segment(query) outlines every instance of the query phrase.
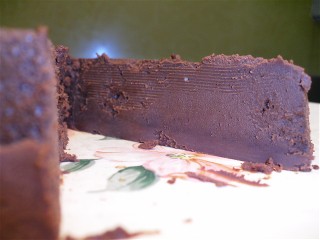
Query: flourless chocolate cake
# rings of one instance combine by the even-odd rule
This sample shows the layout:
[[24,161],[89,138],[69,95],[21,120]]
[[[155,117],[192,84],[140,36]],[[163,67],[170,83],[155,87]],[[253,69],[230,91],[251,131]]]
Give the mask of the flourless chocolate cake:
[[0,239],[58,239],[60,212],[59,201],[59,161],[74,160],[74,156],[64,153],[67,143],[67,127],[145,143],[142,147],[150,148],[156,143],[166,146],[207,153],[254,163],[254,166],[246,165],[247,169],[264,169],[259,164],[267,164],[270,169],[280,169],[308,171],[313,157],[313,146],[310,140],[309,113],[307,96],[311,83],[310,77],[304,73],[303,69],[279,57],[269,60],[247,56],[231,55],[214,55],[203,58],[201,62],[190,62],[183,60],[177,55],[172,55],[170,59],[152,60],[111,59],[104,54],[94,59],[77,59],[70,57],[67,48],[59,46],[54,52],[43,28],[36,31],[0,29],[0,57],[1,63],[0,80],[0,162],[1,166],[0,223]]
[[56,81],[50,47],[45,28],[37,31],[0,29],[0,64],[1,68],[0,75],[0,166],[1,173],[0,178],[0,239],[44,239],[49,240],[58,239],[60,219],[59,188],[60,178],[57,128],[58,130],[56,91]]
[[285,169],[306,171],[310,170],[310,163],[313,158],[313,146],[310,140],[309,115],[307,93],[310,89],[311,81],[309,76],[305,74],[303,69],[279,57],[269,60],[247,56],[231,55],[233,56],[214,55],[203,58],[201,62],[189,62],[183,60],[175,54],[170,59],[152,60],[111,59],[104,54],[96,59],[70,59],[66,66],[74,71],[73,78],[67,77],[70,88],[72,110],[68,121],[70,126],[76,129],[136,141],[158,141],[160,145],[207,153],[254,163],[264,163],[271,159],[273,163]]

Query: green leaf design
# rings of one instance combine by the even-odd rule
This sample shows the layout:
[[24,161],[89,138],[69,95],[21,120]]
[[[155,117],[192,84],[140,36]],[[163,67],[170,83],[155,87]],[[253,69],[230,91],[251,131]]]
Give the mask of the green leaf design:
[[93,161],[98,159],[81,159],[77,162],[74,162],[70,163],[60,166],[61,171],[63,171],[63,173],[69,173],[86,169],[90,167],[95,164],[95,161]]
[[119,171],[111,176],[108,180],[107,190],[129,191],[135,190],[139,190],[147,187],[156,182],[157,178],[157,177],[154,172],[151,171],[146,169],[142,166],[134,166],[132,167],[128,167]]
[[193,155],[184,153],[171,153],[173,154],[169,154],[165,155],[173,159],[178,159],[189,160],[194,157]]

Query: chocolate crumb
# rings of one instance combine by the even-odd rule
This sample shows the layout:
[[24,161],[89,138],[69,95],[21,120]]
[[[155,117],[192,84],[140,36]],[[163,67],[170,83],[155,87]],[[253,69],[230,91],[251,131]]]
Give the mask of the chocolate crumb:
[[181,56],[177,54],[171,54],[171,59],[174,60],[181,60]]
[[143,142],[140,144],[139,144],[138,148],[143,149],[153,149],[157,144],[158,146],[158,140],[148,140],[150,141]]
[[312,165],[312,168],[315,170],[319,170],[319,165]]
[[274,162],[272,158],[269,158],[265,163],[261,163],[243,162],[241,166],[242,170],[253,172],[261,172],[266,174],[270,174],[274,171],[279,172],[281,172],[282,168],[282,166],[281,165]]
[[174,184],[176,182],[176,178],[174,177],[170,178],[172,179],[167,180],[167,183],[172,184]]

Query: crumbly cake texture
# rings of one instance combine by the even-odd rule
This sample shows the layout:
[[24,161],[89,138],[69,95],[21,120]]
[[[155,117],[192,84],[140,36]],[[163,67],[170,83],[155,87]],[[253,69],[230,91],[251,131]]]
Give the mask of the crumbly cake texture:
[[0,64],[1,68],[0,75],[0,100],[1,104],[0,113],[0,158],[1,170],[0,179],[1,185],[0,192],[0,239],[57,239],[59,233],[60,215],[59,192],[59,178],[60,174],[59,165],[57,125],[56,81],[50,49],[50,44],[47,38],[46,29],[40,27],[37,31],[25,30],[0,29]]
[[157,144],[158,146],[158,140],[153,140],[151,141],[146,141],[142,143],[141,142],[138,146],[138,148],[143,149],[153,149]]
[[231,55],[233,56],[214,55],[203,58],[201,62],[189,62],[183,60],[175,54],[170,59],[154,60],[112,59],[104,54],[95,59],[70,59],[69,64],[76,73],[70,84],[72,114],[68,121],[70,126],[76,129],[141,142],[156,140],[161,145],[206,153],[256,163],[264,163],[270,158],[283,169],[291,170],[310,171],[310,163],[313,158],[313,146],[310,140],[309,115],[307,93],[312,82],[303,69],[279,57],[269,60],[247,56]]
[[266,174],[270,174],[274,171],[279,172],[281,172],[282,168],[281,165],[277,164],[274,164],[273,160],[274,159],[270,158],[264,163],[260,163],[244,162],[241,165],[241,169],[252,172],[261,172]]
[[72,96],[70,89],[71,78],[75,79],[78,72],[74,71],[71,66],[67,64],[70,63],[70,57],[66,53],[68,49],[63,47],[57,47],[56,49],[52,49],[55,61],[55,67],[57,79],[58,108],[58,121],[59,125],[58,129],[59,141],[59,147],[60,161],[77,161],[76,156],[65,152],[69,139],[67,133],[67,120],[70,116],[71,109],[69,97],[70,99]]

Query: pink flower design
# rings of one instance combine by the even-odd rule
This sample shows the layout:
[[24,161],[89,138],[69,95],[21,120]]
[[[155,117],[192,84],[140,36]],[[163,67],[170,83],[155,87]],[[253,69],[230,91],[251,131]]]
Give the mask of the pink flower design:
[[[191,152],[159,146],[149,150],[146,150],[138,148],[138,143],[131,146],[115,147],[110,146],[96,151],[94,156],[101,158],[106,158],[109,160],[128,164],[129,165],[141,165],[145,168],[153,172],[159,177],[175,179],[177,178],[198,180],[204,182],[209,182],[213,183],[217,186],[236,186],[240,184],[259,186],[267,186],[267,184],[261,183],[261,174],[256,174],[259,180],[248,180],[244,177],[249,174],[254,175],[252,173],[241,171],[239,166],[241,162],[210,155]],[[238,168],[235,167],[235,162],[238,163]],[[121,160],[119,157],[119,153],[121,153]]]

